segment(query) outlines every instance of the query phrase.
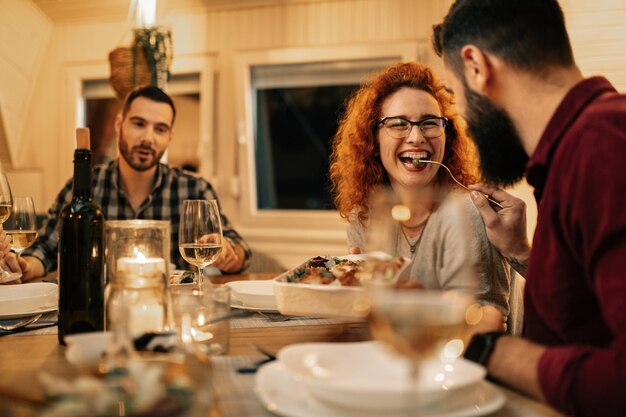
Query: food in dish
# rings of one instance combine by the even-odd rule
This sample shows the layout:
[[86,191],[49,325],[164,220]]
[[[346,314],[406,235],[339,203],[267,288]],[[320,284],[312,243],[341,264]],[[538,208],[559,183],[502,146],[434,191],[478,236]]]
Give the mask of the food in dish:
[[169,280],[170,285],[188,284],[195,282],[195,273],[192,271],[176,271],[170,275]]
[[292,283],[326,285],[357,286],[361,286],[361,280],[371,278],[374,273],[381,273],[382,276],[392,278],[405,264],[405,260],[400,257],[395,257],[388,259],[381,258],[369,259],[366,263],[365,258],[354,260],[338,257],[326,257],[318,256],[311,259],[301,266],[295,269],[286,276],[286,281]]
[[[355,255],[316,257],[308,260],[297,267],[280,275],[273,280],[275,300],[278,310],[284,315],[347,318],[362,318],[366,316],[369,310],[369,301],[362,285],[358,285],[369,279],[376,273],[377,278],[382,275],[377,272],[382,269],[384,279],[390,284],[403,277],[410,264],[410,259],[404,258],[396,258],[383,254],[361,254]],[[296,271],[301,270],[311,270],[310,277],[318,273],[321,268],[327,268],[337,267],[335,272],[339,275],[345,274],[343,281],[352,282],[351,274],[359,280],[357,285],[342,285],[342,280],[333,275],[334,279],[325,284],[321,278],[318,282],[306,279],[303,283],[302,278],[306,278],[305,273]],[[354,272],[345,272],[354,267],[353,263],[357,266]],[[332,259],[338,259],[343,261],[339,262]],[[328,274],[334,274],[328,270]]]

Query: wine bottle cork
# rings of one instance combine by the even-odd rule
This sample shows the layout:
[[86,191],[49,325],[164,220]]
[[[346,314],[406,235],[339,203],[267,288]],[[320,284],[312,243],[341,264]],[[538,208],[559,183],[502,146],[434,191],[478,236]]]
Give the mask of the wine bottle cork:
[[76,128],[76,149],[90,149],[90,132],[89,128]]

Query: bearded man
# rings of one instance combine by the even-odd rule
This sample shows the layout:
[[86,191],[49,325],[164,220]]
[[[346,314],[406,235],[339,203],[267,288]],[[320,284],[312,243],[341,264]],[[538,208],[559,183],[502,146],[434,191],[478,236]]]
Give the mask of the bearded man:
[[[172,99],[159,88],[152,86],[140,86],[131,91],[126,98],[122,111],[116,118],[115,125],[119,140],[120,157],[106,165],[94,167],[92,176],[93,201],[102,207],[107,220],[146,219],[171,221],[171,260],[179,269],[187,266],[178,249],[178,228],[182,201],[188,199],[217,200],[217,196],[210,183],[183,170],[171,168],[159,161],[173,138],[173,128],[176,112]],[[72,179],[63,188],[50,208],[36,242],[22,253],[18,263],[14,255],[8,254],[5,260],[14,272],[21,268],[23,282],[43,275],[57,268],[57,255],[60,225],[58,215],[64,205],[72,200]],[[211,265],[226,273],[238,273],[247,266],[251,251],[243,239],[232,227],[226,217],[222,215],[224,242],[220,257]]]
[[[575,63],[562,12],[557,0],[458,0],[451,7],[442,24],[435,26],[433,39],[436,52],[443,58],[448,84],[455,93],[459,110],[465,117],[478,148],[485,180],[496,186],[511,185],[524,176],[533,187],[538,206],[538,220],[531,251],[525,232],[524,206],[521,201],[494,187],[474,186],[472,197],[484,220],[490,240],[526,278],[524,338],[500,335],[495,333],[476,335],[466,350],[466,356],[484,364],[491,377],[543,400],[569,415],[597,417],[623,415],[626,409],[626,212],[626,101],[604,77],[584,78]],[[494,211],[480,193],[490,195],[504,207],[499,211]]]

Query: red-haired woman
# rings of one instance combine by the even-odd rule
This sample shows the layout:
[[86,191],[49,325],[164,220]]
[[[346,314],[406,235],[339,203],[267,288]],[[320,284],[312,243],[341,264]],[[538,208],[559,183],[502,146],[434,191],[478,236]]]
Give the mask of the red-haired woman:
[[[377,189],[387,186],[398,201],[409,209],[410,215],[396,222],[386,253],[413,258],[409,277],[427,288],[442,289],[467,288],[467,273],[478,272],[477,298],[484,305],[490,306],[506,317],[509,313],[509,296],[510,278],[506,262],[488,240],[482,219],[469,198],[469,194],[455,184],[445,170],[434,164],[418,163],[421,158],[445,164],[459,181],[468,184],[477,182],[474,150],[460,125],[460,121],[454,112],[451,97],[429,68],[417,63],[399,63],[376,74],[351,97],[334,139],[330,172],[336,205],[342,217],[348,219],[348,242],[351,253],[367,252],[366,233],[371,212],[370,194]],[[469,234],[471,245],[465,248],[459,243]]]

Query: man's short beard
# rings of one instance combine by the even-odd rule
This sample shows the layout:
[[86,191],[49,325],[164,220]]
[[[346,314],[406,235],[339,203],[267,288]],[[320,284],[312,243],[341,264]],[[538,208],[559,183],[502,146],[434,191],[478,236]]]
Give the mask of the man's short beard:
[[489,99],[471,90],[463,77],[464,92],[467,104],[466,120],[469,132],[476,145],[480,159],[482,175],[486,182],[497,187],[507,187],[515,184],[523,179],[529,158],[521,144],[521,140],[514,127],[511,119],[505,111],[496,107]]
[[152,168],[158,164],[164,152],[160,154],[154,153],[154,160],[149,164],[143,164],[133,161],[132,154],[132,148],[129,149],[124,139],[123,129],[120,127],[119,148],[120,154],[123,159],[134,169],[141,172],[146,171]]

